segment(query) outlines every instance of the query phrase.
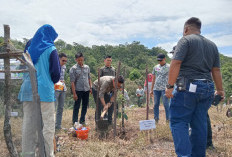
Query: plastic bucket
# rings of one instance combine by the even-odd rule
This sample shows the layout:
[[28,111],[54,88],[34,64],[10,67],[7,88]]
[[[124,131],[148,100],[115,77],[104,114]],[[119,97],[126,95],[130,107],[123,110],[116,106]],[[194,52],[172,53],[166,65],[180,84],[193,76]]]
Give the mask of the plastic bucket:
[[77,138],[82,139],[80,140],[84,140],[88,139],[88,136],[89,128],[86,127],[86,130],[76,130]]

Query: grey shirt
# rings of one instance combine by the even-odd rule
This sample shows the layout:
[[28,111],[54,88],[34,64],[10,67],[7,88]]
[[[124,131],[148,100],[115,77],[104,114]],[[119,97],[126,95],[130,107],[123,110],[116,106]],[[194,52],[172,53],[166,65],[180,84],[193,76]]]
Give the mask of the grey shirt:
[[103,66],[105,67],[100,68],[100,77],[105,76],[115,76],[115,68],[113,67],[109,67]]
[[78,91],[89,91],[90,89],[89,83],[90,75],[90,70],[89,66],[84,64],[83,67],[81,67],[77,64],[75,64],[75,65],[71,67],[70,72],[70,82],[75,82],[75,90]]
[[[99,94],[99,98],[104,98],[104,94],[107,93],[112,92],[114,90],[113,81],[115,78],[114,76],[104,76],[100,78],[100,87]],[[96,80],[92,83],[94,84],[92,85],[94,90],[97,90],[98,86],[98,80]]]
[[141,87],[141,89],[138,88],[136,91],[136,96],[138,93],[141,97],[142,96],[144,95],[144,91]]
[[177,44],[172,60],[178,60],[182,61],[182,63],[180,69],[179,76],[183,76],[189,79],[205,79],[212,80],[211,75],[211,71],[213,67],[220,67],[219,53],[217,48],[215,44],[211,41],[200,35],[193,34],[182,37]]
[[153,90],[162,91],[160,90],[165,90],[168,80],[168,75],[170,67],[170,66],[167,62],[165,65],[161,66],[160,64],[156,65],[153,69],[152,74],[155,75],[156,79],[155,77],[155,82]]

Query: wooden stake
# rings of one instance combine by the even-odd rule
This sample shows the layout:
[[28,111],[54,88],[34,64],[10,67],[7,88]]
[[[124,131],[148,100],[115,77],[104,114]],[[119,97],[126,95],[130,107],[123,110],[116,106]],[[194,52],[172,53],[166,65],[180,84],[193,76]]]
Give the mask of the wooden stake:
[[[4,133],[5,141],[11,157],[17,157],[19,156],[16,148],[12,140],[12,136],[11,129],[10,121],[11,105],[10,98],[11,94],[11,90],[10,86],[11,82],[10,63],[10,57],[5,57],[7,58],[4,58],[5,80],[4,99],[5,112],[4,129],[3,127]],[[7,51],[7,53],[10,53],[9,43],[10,37],[10,29],[9,25],[4,25],[4,35],[5,51]]]
[[117,112],[116,114],[117,106],[117,94],[118,86],[117,88],[118,84],[118,79],[120,72],[120,67],[121,63],[119,60],[118,64],[118,68],[116,73],[115,82],[114,97],[114,127],[113,125],[114,129],[114,138],[115,138],[117,134],[116,130],[116,126]]
[[41,109],[40,98],[38,94],[37,80],[36,73],[36,69],[35,69],[31,59],[29,53],[23,53],[23,55],[26,61],[26,64],[28,67],[30,78],[32,90],[33,98],[33,103],[35,110],[33,111],[35,115],[34,120],[35,124],[30,124],[33,125],[34,125],[35,132],[35,136],[39,136],[36,138],[36,142],[35,144],[38,150],[38,156],[44,157],[45,155],[45,150],[44,139],[42,129],[43,131],[43,123]]
[[[97,101],[96,108],[96,122],[98,122],[100,116],[99,113],[99,108],[100,110],[99,104],[99,100],[100,102],[99,98],[100,84],[100,70],[98,67],[98,81],[97,94],[97,98],[96,103]],[[97,128],[97,127],[96,126],[96,128]]]
[[147,64],[146,66],[146,94],[147,92],[146,97],[146,120],[148,120],[149,116],[148,118],[149,108],[149,99],[148,101],[149,97],[148,93],[149,95],[148,90],[148,73]]
[[[125,132],[124,123],[124,112],[125,106],[124,105],[124,101],[122,103],[122,128],[123,132]],[[122,91],[123,99],[124,99],[124,95],[125,83],[125,79],[124,82],[122,86]],[[124,79],[125,77],[125,68],[124,66],[123,73]]]

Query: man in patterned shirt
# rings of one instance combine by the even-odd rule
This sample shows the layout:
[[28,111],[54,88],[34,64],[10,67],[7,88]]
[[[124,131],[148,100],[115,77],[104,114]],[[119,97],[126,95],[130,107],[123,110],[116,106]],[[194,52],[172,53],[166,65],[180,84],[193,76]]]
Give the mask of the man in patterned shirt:
[[160,99],[162,95],[162,101],[165,109],[166,117],[166,121],[169,121],[169,100],[165,95],[165,89],[167,84],[168,78],[168,74],[170,65],[166,63],[166,59],[164,54],[161,53],[157,55],[157,61],[160,63],[154,67],[152,72],[153,76],[152,85],[151,89],[153,89],[154,90],[150,92],[151,95],[154,94],[154,118],[158,124],[159,116],[159,111]]

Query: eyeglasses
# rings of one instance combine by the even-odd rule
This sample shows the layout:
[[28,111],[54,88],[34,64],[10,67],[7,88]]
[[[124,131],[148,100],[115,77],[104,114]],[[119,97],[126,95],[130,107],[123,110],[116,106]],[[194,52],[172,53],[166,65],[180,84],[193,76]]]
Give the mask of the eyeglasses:
[[62,62],[67,62],[67,60],[62,60]]

